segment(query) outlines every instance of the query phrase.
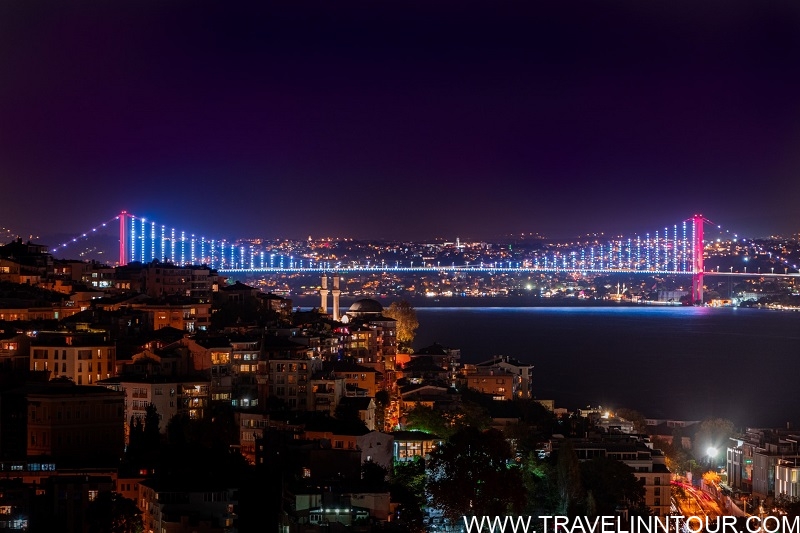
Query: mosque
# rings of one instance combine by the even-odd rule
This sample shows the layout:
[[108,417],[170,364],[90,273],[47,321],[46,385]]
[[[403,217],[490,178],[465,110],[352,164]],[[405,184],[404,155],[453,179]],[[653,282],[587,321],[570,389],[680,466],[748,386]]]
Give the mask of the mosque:
[[[333,307],[331,316],[334,321],[339,321],[346,324],[352,322],[354,318],[364,322],[394,320],[383,316],[383,307],[381,303],[373,299],[366,298],[355,301],[343,316],[340,312],[340,277],[337,275],[330,276],[330,281],[328,275],[323,275],[321,279],[321,288],[319,292],[321,297],[320,310],[327,315],[328,309],[328,295],[331,294]],[[329,280],[332,290],[328,290]]]
[[396,331],[396,321],[392,318],[383,315],[384,308],[381,303],[373,299],[365,298],[355,301],[343,315],[340,311],[340,277],[335,274],[331,276],[326,275],[322,276],[320,292],[320,309],[323,313],[328,314],[328,294],[332,295],[332,319],[345,325],[349,332],[348,351],[359,354],[355,356],[359,363],[383,363],[386,369],[394,369],[397,350]]

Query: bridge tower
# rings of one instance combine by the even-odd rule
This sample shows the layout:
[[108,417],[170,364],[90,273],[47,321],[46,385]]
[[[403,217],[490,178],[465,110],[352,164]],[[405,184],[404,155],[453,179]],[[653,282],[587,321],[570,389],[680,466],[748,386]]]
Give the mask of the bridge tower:
[[124,266],[127,264],[126,255],[127,246],[126,245],[126,233],[127,225],[126,227],[127,212],[123,210],[119,215],[119,224],[120,222],[119,231],[119,266]]
[[703,300],[704,255],[704,217],[699,214],[695,214],[692,218],[692,286],[691,294],[692,304],[699,302],[702,304]]

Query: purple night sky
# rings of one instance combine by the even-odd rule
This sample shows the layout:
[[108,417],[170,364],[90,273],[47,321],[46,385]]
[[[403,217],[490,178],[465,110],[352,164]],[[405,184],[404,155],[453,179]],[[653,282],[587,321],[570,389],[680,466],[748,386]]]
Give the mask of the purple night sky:
[[748,236],[800,232],[797,204],[800,194],[800,6],[797,2],[635,1],[591,2],[352,2],[298,3],[162,1],[4,2],[0,7],[0,225],[22,233],[80,232],[124,209],[169,225],[220,236],[346,236],[369,238],[495,237],[506,233],[535,231],[557,237],[594,231],[623,232],[649,231],[675,224],[697,212]]

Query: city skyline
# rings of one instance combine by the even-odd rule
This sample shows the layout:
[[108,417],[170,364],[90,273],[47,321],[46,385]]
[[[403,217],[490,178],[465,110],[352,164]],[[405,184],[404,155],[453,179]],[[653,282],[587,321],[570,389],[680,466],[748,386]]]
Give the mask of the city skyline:
[[792,200],[800,191],[797,156],[800,76],[793,67],[800,52],[797,5],[707,4],[640,5],[513,6],[320,4],[303,8],[243,3],[239,7],[149,2],[132,5],[4,5],[0,19],[0,68],[13,74],[0,91],[0,184],[12,194],[0,213],[0,225],[22,234],[44,234],[50,226],[76,234],[122,208],[176,227],[190,218],[196,231],[223,235],[304,238],[309,235],[371,239],[494,238],[507,233],[538,232],[558,239],[591,232],[632,233],[685,219],[697,211],[749,237],[799,231]]

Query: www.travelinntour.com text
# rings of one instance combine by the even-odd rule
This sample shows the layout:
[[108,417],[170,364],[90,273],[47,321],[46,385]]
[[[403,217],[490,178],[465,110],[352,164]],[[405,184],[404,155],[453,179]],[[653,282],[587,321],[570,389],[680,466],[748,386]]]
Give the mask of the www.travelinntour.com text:
[[714,518],[703,516],[673,516],[665,517],[641,516],[626,518],[619,516],[602,516],[590,518],[585,516],[571,517],[556,515],[552,516],[463,516],[464,531],[468,533],[668,533],[676,532],[697,533],[800,533],[800,517],[776,516],[749,516],[745,517],[725,516]]

